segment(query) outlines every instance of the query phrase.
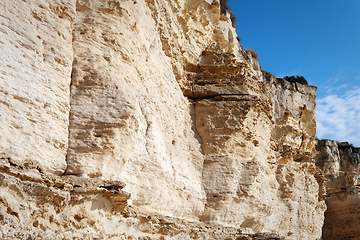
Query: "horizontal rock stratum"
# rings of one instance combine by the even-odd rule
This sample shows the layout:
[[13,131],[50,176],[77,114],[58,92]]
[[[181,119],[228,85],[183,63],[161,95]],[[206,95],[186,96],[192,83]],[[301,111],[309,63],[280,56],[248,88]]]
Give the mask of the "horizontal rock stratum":
[[[262,239],[321,239],[324,221],[326,185],[339,168],[333,160],[316,160],[316,87],[276,78],[270,73],[261,70],[258,61],[237,42],[237,34],[231,23],[229,12],[223,11],[219,0],[54,0],[3,0],[0,4],[0,159],[0,239],[217,239],[221,240]],[[331,180],[334,185],[342,183]]]

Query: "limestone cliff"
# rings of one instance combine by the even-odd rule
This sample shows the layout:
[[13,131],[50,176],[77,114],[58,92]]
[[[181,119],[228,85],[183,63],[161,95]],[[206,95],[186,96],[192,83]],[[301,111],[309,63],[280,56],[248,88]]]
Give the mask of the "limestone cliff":
[[1,2],[0,61],[1,155],[0,172],[0,239],[271,239],[320,239],[326,206],[323,199],[324,177],[314,161],[316,124],[315,117],[315,87],[275,78],[272,74],[260,70],[259,63],[237,43],[235,30],[232,26],[229,13],[222,14],[219,0],[76,0],[6,0]]
[[360,234],[358,226],[360,222],[360,213],[359,209],[360,203],[359,177],[360,171],[360,149],[356,148],[345,142],[341,144],[331,140],[320,140],[317,149],[319,150],[319,154],[316,158],[317,165],[322,169],[326,178],[327,186],[327,194],[326,198],[327,210],[325,214],[325,220],[323,230],[323,240],[349,239],[360,239]]

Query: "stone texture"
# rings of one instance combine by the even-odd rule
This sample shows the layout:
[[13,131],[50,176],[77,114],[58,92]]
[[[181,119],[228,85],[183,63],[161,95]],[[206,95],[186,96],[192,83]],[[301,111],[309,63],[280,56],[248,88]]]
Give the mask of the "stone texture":
[[77,6],[77,19],[74,26],[74,61],[71,90],[70,130],[67,174],[75,174],[79,176],[98,177],[106,179],[121,179],[127,182],[126,190],[132,193],[134,205],[149,209],[155,209],[166,214],[186,217],[199,215],[203,208],[204,195],[201,185],[201,169],[203,160],[199,142],[194,136],[191,114],[191,106],[182,93],[181,86],[183,81],[180,77],[182,70],[178,58],[182,57],[181,51],[190,58],[199,54],[201,47],[207,44],[211,39],[209,32],[213,31],[220,17],[218,4],[212,5],[205,1],[184,3],[180,1],[129,1],[125,2],[115,1],[78,1]]
[[325,213],[325,220],[323,230],[323,240],[348,239],[360,239],[360,233],[358,229],[360,214],[359,208],[360,204],[359,176],[360,172],[360,149],[356,148],[345,142],[341,144],[331,140],[320,140],[317,147],[319,154],[316,159],[317,165],[321,168],[325,175],[327,184],[327,193],[326,198],[327,210]]
[[123,191],[124,183],[119,181],[107,181],[85,178],[79,178],[75,176],[60,176],[44,174],[35,169],[19,167],[10,163],[8,159],[0,158],[0,189],[1,193],[0,200],[0,238],[5,240],[10,239],[113,239],[121,240],[130,239],[148,240],[163,239],[208,239],[223,240],[228,239],[247,240],[251,239],[258,240],[265,240],[269,239],[280,240],[286,239],[277,234],[268,232],[253,234],[246,234],[246,229],[237,227],[225,227],[221,225],[198,222],[190,222],[169,216],[145,213],[136,208],[127,204],[130,194]]
[[114,232],[107,227],[111,222],[111,216],[124,210],[126,206],[126,201],[131,195],[121,190],[124,186],[124,183],[117,181],[103,181],[91,179],[78,178],[74,176],[61,177],[54,175],[43,174],[39,170],[14,165],[6,158],[0,158],[0,165],[0,239],[100,239],[104,236],[110,236]]
[[204,156],[203,183],[207,199],[204,212],[201,220],[213,224],[219,223],[231,226],[239,225],[251,233],[263,232],[276,230],[280,235],[290,239],[307,239],[320,238],[325,206],[320,190],[323,186],[322,176],[313,159],[316,142],[314,138],[316,126],[315,119],[315,94],[316,88],[276,79],[270,74],[264,73],[261,78],[256,78],[247,71],[249,64],[237,63],[234,56],[213,46],[202,53],[202,58],[199,64],[188,67],[191,90],[185,92],[188,97],[193,100],[195,107],[195,125],[201,139]]
[[66,157],[68,142],[69,95],[70,76],[72,67],[72,27],[75,17],[75,7],[72,0],[63,0],[17,1],[5,0],[0,2],[0,50],[1,54],[0,65],[0,153],[11,157],[12,161],[17,164],[24,163],[37,165],[45,171],[61,175],[66,169]]
[[[6,1],[7,15],[17,16],[15,9],[24,4],[41,13],[18,17],[14,29],[21,29],[24,24],[30,29],[45,28],[49,31],[39,34],[40,38],[56,36],[43,51],[45,55],[56,50],[63,67],[57,69],[55,65],[34,65],[33,70],[18,71],[22,76],[32,73],[35,93],[53,104],[52,108],[27,109],[24,104],[12,115],[6,110],[2,116],[2,150],[0,220],[2,227],[0,238],[55,239],[309,239],[320,239],[325,209],[323,174],[315,164],[315,87],[275,78],[272,74],[261,71],[259,63],[237,43],[235,30],[231,25],[230,14],[220,15],[220,1],[203,0],[189,1],[172,0],[100,1],[93,0],[60,2],[19,1]],[[48,119],[46,114],[56,114],[56,120],[43,123],[42,129],[53,129],[62,133],[45,130],[12,134],[15,127],[8,123],[22,118],[27,110],[30,123]],[[12,63],[9,58],[22,62],[38,58],[16,55],[8,51],[2,61]],[[12,85],[14,94],[23,94],[26,81],[20,76],[17,80],[22,84]],[[0,77],[10,83],[13,79],[7,69]],[[3,31],[5,41],[11,46],[12,35]],[[42,81],[43,71],[51,75],[52,82]],[[13,142],[30,135],[26,146],[19,141],[11,147]],[[58,153],[54,141],[64,142]],[[47,88],[64,90],[50,95]],[[23,156],[27,151],[34,154],[29,160]],[[0,98],[3,107],[11,100]],[[53,23],[50,17],[62,19]],[[10,23],[2,19],[2,27]],[[19,46],[17,52],[28,51]],[[49,158],[48,153],[57,157]]]

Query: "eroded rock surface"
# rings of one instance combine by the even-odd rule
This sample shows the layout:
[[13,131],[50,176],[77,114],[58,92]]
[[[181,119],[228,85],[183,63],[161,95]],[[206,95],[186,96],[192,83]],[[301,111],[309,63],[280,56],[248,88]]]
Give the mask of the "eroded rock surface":
[[358,229],[360,215],[360,210],[359,212],[360,202],[359,175],[360,173],[360,149],[354,147],[347,142],[341,143],[330,140],[320,140],[317,147],[320,153],[317,157],[317,164],[323,171],[325,175],[327,183],[327,193],[326,198],[327,210],[325,213],[325,220],[323,230],[323,236],[324,240],[346,239],[360,239],[360,233]]
[[54,1],[50,0],[32,1],[6,1],[0,2],[0,50],[1,54],[0,63],[0,152],[10,157],[14,163],[18,164],[26,162],[41,167],[44,171],[54,173],[58,175],[62,174],[66,168],[66,155],[68,147],[68,141],[70,77],[72,69],[73,50],[72,45],[72,28],[75,18],[75,6],[72,0]]
[[202,220],[211,223],[221,223],[235,226],[239,224],[250,231],[259,232],[275,230],[287,239],[305,239],[311,236],[319,236],[325,208],[320,189],[323,188],[322,174],[314,164],[313,156],[315,145],[315,87],[275,79],[271,74],[264,73],[259,79],[250,74],[245,63],[236,63],[235,57],[214,47],[203,52],[199,64],[188,67],[190,84],[190,90],[184,93],[195,103],[195,125],[201,139],[204,156],[203,183],[207,199]]
[[[313,158],[315,154],[315,87],[275,78],[272,74],[261,71],[259,63],[237,43],[235,30],[231,25],[230,14],[220,15],[220,1],[213,0],[180,1],[176,0],[98,1],[34,1],[6,0],[3,4],[6,10],[0,21],[7,30],[2,30],[1,47],[13,49],[16,55],[4,50],[1,92],[6,95],[0,101],[2,109],[1,142],[2,164],[0,169],[1,179],[0,223],[2,227],[0,238],[85,239],[320,239],[325,207],[323,198],[324,178]],[[23,25],[33,29],[48,29],[39,33],[37,39],[52,37],[44,48],[34,40],[33,55],[24,54],[26,39],[20,34],[12,36],[13,32],[25,32]],[[50,104],[47,109],[42,103],[34,109],[28,107],[37,95]],[[21,16],[14,10],[19,6],[28,6],[34,14]],[[27,100],[15,107],[14,95],[27,93]],[[17,78],[10,74],[14,62],[25,63],[16,70]],[[35,89],[33,96],[21,86],[28,83]],[[26,125],[21,129],[12,123],[19,119]],[[40,54],[51,54],[52,58],[37,58]],[[34,60],[43,62],[26,65],[25,62]],[[16,17],[16,25],[8,20]],[[27,138],[26,144],[20,139]]]

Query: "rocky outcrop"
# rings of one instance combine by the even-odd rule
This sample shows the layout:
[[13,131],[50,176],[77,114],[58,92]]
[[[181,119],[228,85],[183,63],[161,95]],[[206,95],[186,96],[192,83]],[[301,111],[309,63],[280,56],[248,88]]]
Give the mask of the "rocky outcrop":
[[[244,63],[236,63],[234,57],[217,49],[208,49],[203,52],[199,65],[189,67],[190,90],[185,93],[194,103],[195,121],[196,129],[201,139],[204,156],[203,183],[207,199],[202,220],[211,223],[237,224],[254,232],[273,231],[272,229],[289,239],[305,239],[311,235],[320,236],[319,227],[313,227],[322,222],[322,213],[325,204],[321,201],[322,196],[318,195],[319,189],[323,185],[319,171],[312,160],[315,144],[315,94],[316,88],[308,86],[275,79],[273,75],[264,75],[258,78],[250,77]],[[300,216],[305,214],[312,227],[300,231],[304,223]],[[290,222],[292,218],[297,222]],[[278,219],[270,222],[269,219]]]
[[360,234],[358,228],[360,216],[359,205],[360,207],[360,191],[359,186],[360,164],[360,149],[353,146],[346,142],[340,143],[330,140],[320,140],[317,147],[319,154],[316,159],[318,165],[322,170],[326,178],[327,186],[327,193],[326,198],[327,210],[325,213],[325,220],[323,230],[323,240],[348,239],[360,239]]
[[[325,207],[323,198],[324,178],[314,160],[316,140],[315,101],[316,87],[276,78],[271,74],[260,70],[259,63],[237,43],[235,29],[231,26],[230,14],[221,15],[220,2],[216,0],[179,1],[175,0],[99,1],[95,0],[83,1],[6,1],[2,26],[6,26],[1,39],[3,48],[12,49],[4,52],[0,86],[2,117],[0,150],[2,154],[0,173],[2,194],[0,204],[1,239],[57,239],[320,239]],[[31,15],[19,15],[16,8],[30,8]],[[34,88],[33,94],[23,87],[27,82]],[[22,103],[15,100],[18,94],[24,95]],[[35,33],[37,37],[29,40],[26,36]],[[23,46],[28,40],[32,51]],[[17,25],[5,19],[16,18]],[[18,120],[24,124],[21,128],[14,123]],[[48,43],[40,41],[51,36]],[[34,30],[25,34],[24,28]],[[18,77],[14,80],[14,67]]]
[[259,240],[270,239],[283,239],[276,233],[242,234],[238,228],[219,225],[209,225],[199,222],[190,222],[175,218],[154,213],[150,214],[144,214],[134,207],[130,207],[126,201],[131,196],[122,190],[124,183],[117,181],[104,181],[86,178],[79,178],[74,176],[60,177],[53,175],[47,175],[30,168],[23,168],[10,164],[8,159],[1,158],[0,163],[0,187],[1,191],[0,202],[0,239],[7,239],[144,239],[245,239],[255,239]]

